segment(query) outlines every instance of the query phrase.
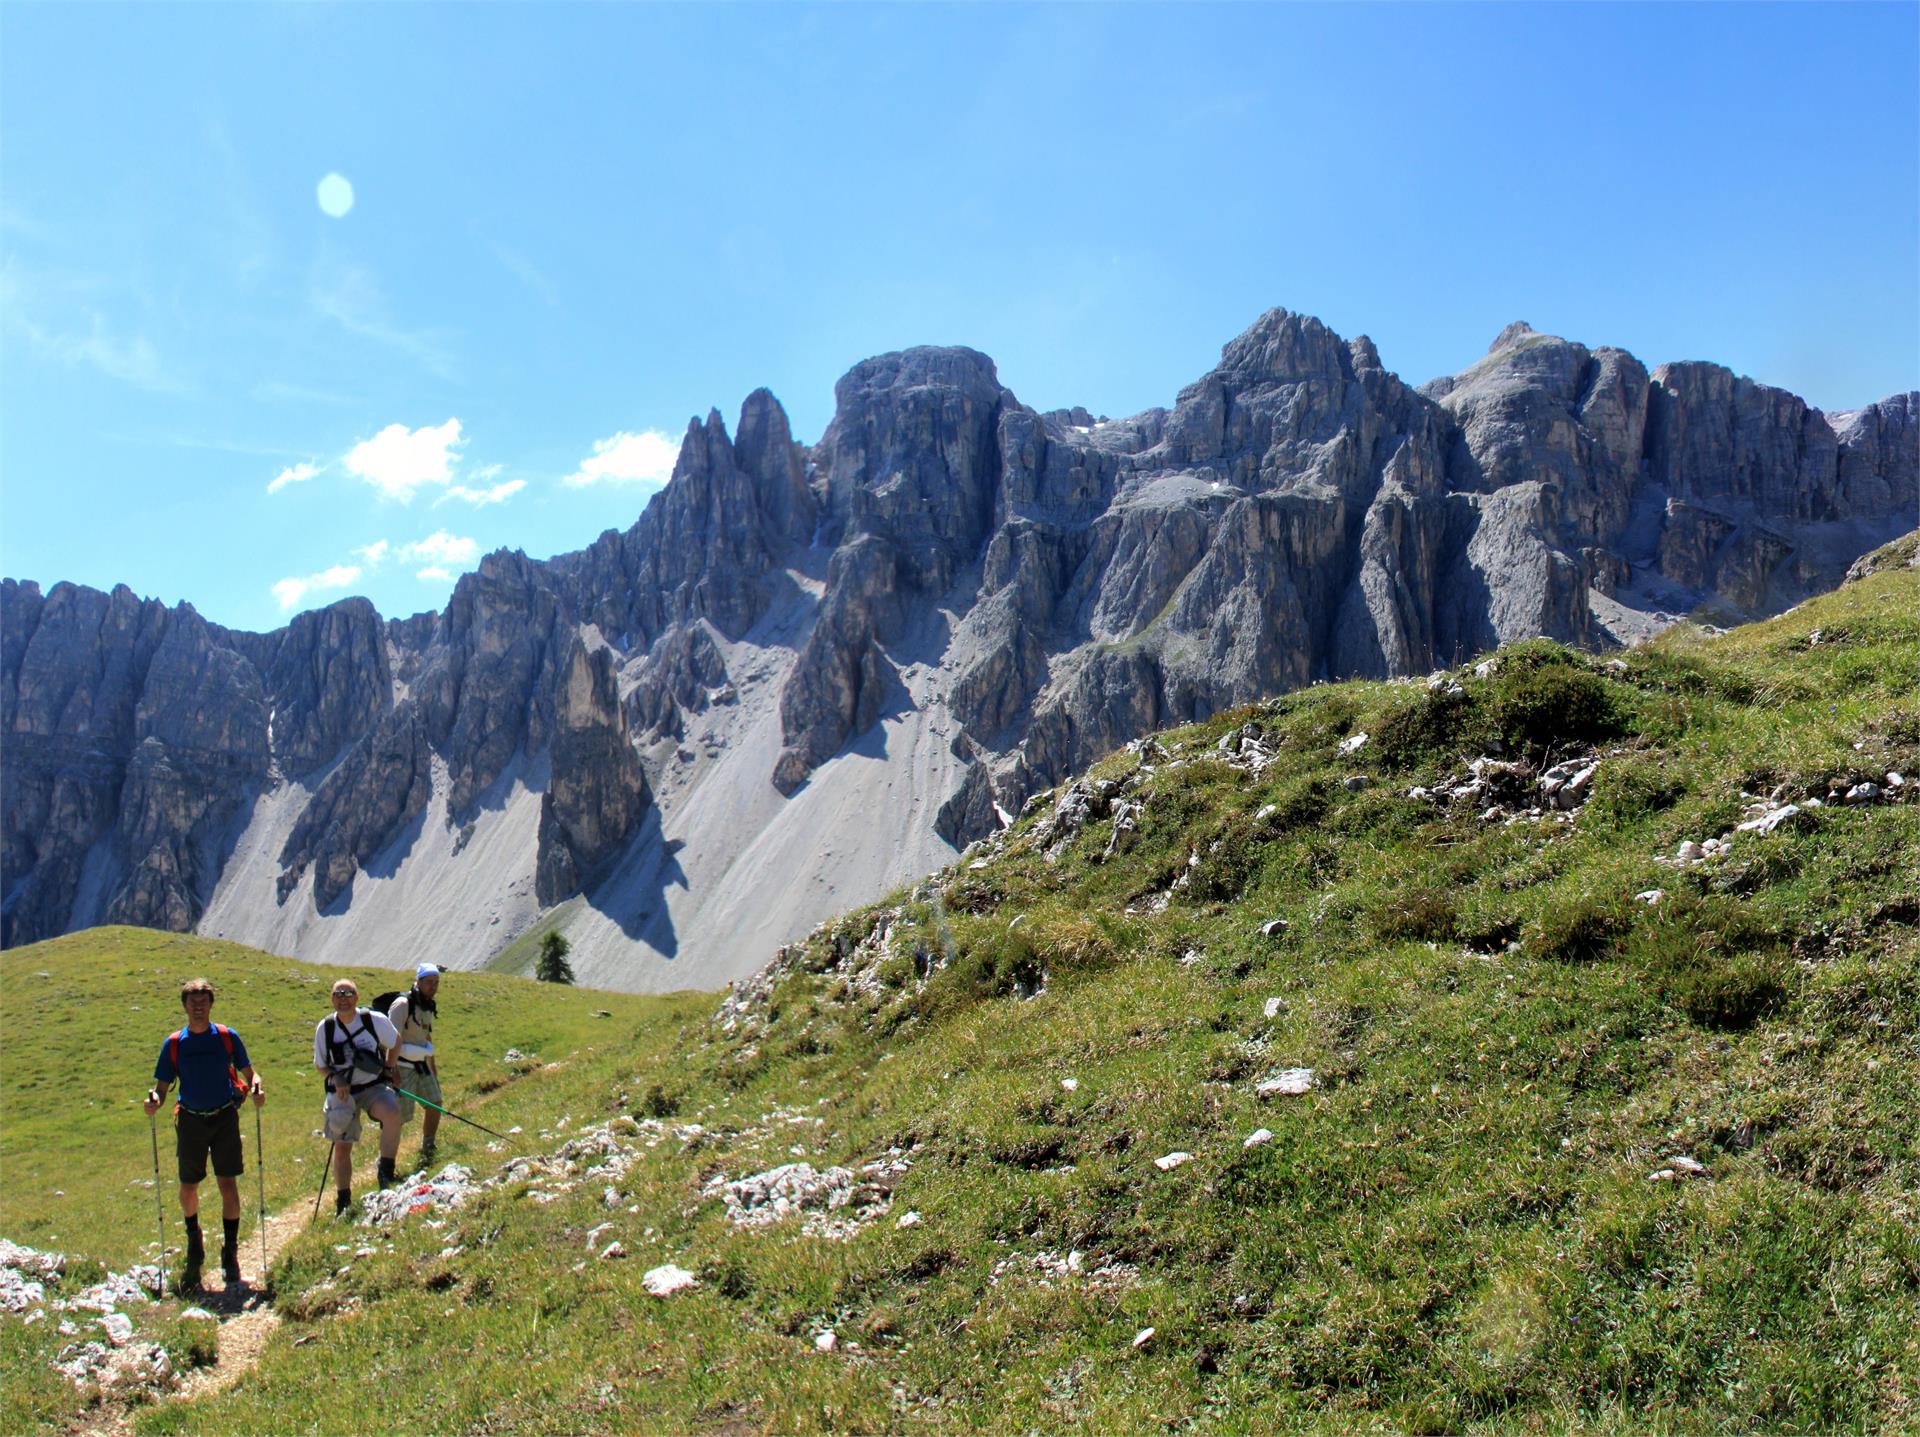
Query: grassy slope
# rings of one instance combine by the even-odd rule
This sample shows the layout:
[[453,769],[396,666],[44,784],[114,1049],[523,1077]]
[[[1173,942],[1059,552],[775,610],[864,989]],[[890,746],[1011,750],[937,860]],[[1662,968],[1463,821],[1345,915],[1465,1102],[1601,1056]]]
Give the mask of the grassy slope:
[[[240,1032],[268,1090],[262,1114],[269,1210],[312,1198],[324,1149],[317,1132],[320,1082],[311,1065],[312,1035],[336,972],[221,941],[131,928],[100,928],[0,954],[0,1093],[5,1116],[0,1128],[0,1236],[35,1247],[64,1251],[116,1269],[151,1259],[157,1233],[150,1126],[139,1106],[163,1038],[183,1021],[176,994],[184,977],[206,975],[217,987],[215,1017]],[[619,995],[559,988],[533,989],[521,980],[455,973],[444,980],[443,1062],[449,1105],[497,1128],[539,1121],[534,1106],[518,1102],[518,1070],[499,1061],[509,1046],[551,1059],[631,1035],[637,1017],[671,1009]],[[0,1431],[19,1431],[62,1409],[72,1397],[62,1384],[31,1377],[54,1323],[28,1328],[0,1323]],[[163,1113],[158,1137],[170,1248],[184,1242],[176,1197],[170,1127]],[[242,1119],[249,1169],[242,1182],[243,1242],[254,1241],[259,1189],[253,1165],[255,1129],[250,1111]],[[449,1120],[442,1123],[442,1149],[451,1158],[471,1158],[485,1138]],[[350,970],[367,999],[406,980],[390,969]],[[373,1148],[363,1142],[356,1178],[370,1183]],[[201,1190],[204,1211],[218,1212],[218,1193],[210,1178]],[[31,1384],[45,1405],[15,1408]],[[401,1153],[405,1165],[417,1124]],[[483,1098],[480,1085],[501,1086]]]
[[[884,949],[870,909],[808,944],[752,1021],[729,1034],[696,999],[660,1005],[627,1044],[507,1090],[548,1132],[628,1111],[674,1111],[712,1131],[647,1153],[610,1215],[594,1185],[544,1206],[509,1188],[333,1277],[335,1233],[304,1238],[276,1273],[286,1324],[254,1377],[212,1402],[145,1415],[144,1431],[346,1431],[356,1422],[338,1402],[341,1353],[387,1393],[391,1426],[427,1430],[1760,1430],[1911,1429],[1920,1419],[1920,950],[1914,927],[1920,804],[1821,810],[1805,830],[1738,840],[1731,859],[1678,873],[1651,858],[1738,822],[1745,790],[1819,790],[1841,772],[1920,771],[1920,576],[1891,573],[1711,642],[1675,632],[1613,673],[1531,646],[1450,710],[1403,684],[1323,687],[1167,737],[1189,763],[1163,766],[1137,843],[1101,864],[1111,823],[1095,822],[1054,864],[1032,849],[1030,817],[991,866],[946,873],[903,910]],[[1517,738],[1543,691],[1560,730],[1581,717],[1620,728],[1579,825],[1484,826],[1403,796],[1458,768],[1503,723]],[[914,1149],[891,1216],[847,1243],[729,1228],[700,1183],[792,1160],[794,1146],[819,1165]],[[1257,782],[1202,757],[1222,733],[1249,718],[1283,743]],[[700,1288],[662,1303],[640,1290],[642,1272],[668,1260],[702,1272]],[[1318,1070],[1310,1094],[1261,1103],[1253,1081],[1290,1065]],[[1117,1279],[1049,1278],[1031,1258],[1078,1248]],[[1128,911],[1182,870],[1197,841],[1202,875],[1161,914]],[[635,1261],[585,1262],[584,1232],[611,1217]],[[1706,1179],[1648,1182],[1672,1153],[1704,1162]],[[926,982],[914,978],[914,949],[950,955]],[[1015,980],[1044,970],[1045,991],[1022,1002]],[[1350,759],[1334,745],[1362,729],[1376,738]],[[1151,1160],[1177,1148],[1197,1158],[1165,1174]],[[821,1118],[817,1128],[768,1118],[782,1107]],[[810,1336],[830,1325],[843,1349],[817,1353]],[[1277,941],[1254,930],[1274,915],[1291,923]]]

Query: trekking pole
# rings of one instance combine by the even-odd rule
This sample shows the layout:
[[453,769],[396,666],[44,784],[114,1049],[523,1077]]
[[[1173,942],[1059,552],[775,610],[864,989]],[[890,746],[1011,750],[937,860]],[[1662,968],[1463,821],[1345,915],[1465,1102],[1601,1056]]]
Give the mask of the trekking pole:
[[497,1138],[504,1139],[508,1136],[475,1121],[453,1112],[436,1103],[400,1088],[396,1088],[397,1092],[445,1115],[475,1127]]
[[260,1105],[255,1102],[256,1124],[256,1162],[258,1173],[258,1181],[260,1236],[262,1251],[261,1285],[265,1287],[269,1262],[268,1253],[267,1224],[264,1202],[264,1151]]
[[321,1201],[324,1195],[328,1176],[331,1171],[335,1154],[335,1145],[330,1139],[326,1147],[321,1166],[321,1180],[316,1196],[312,1218],[317,1219]]
[[164,1297],[166,1285],[166,1275],[164,1205],[161,1194],[160,1171],[157,1143],[157,1122],[153,1113],[149,1113],[151,1143],[152,1143],[156,1207],[160,1236],[160,1243],[158,1260],[159,1284],[158,1297]]

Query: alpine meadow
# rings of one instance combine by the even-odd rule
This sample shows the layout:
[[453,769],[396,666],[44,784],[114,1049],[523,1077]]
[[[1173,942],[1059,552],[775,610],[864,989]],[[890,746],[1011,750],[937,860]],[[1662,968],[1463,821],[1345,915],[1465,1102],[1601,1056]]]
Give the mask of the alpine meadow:
[[[1685,626],[1605,663],[1534,642],[1419,682],[1325,685],[1149,738],[1032,803],[1016,825],[915,886],[827,925],[725,999],[619,997],[495,976],[455,975],[467,1024],[449,1102],[512,1137],[442,1136],[453,1165],[403,1179],[395,1201],[293,1238],[270,1275],[277,1324],[245,1381],[201,1399],[134,1409],[135,1432],[337,1431],[340,1344],[389,1391],[395,1426],[427,1431],[744,1430],[1902,1430],[1920,1401],[1920,1127],[1910,1098],[1920,1077],[1919,803],[1920,578],[1912,539],[1862,566],[1879,570],[1776,620],[1711,638]],[[8,1003],[4,1226],[48,1246],[87,1232],[91,1251],[50,1289],[67,1293],[150,1251],[116,1151],[133,1119],[110,1071],[62,1067],[62,1031]],[[161,975],[189,965],[212,972],[235,1026],[292,1031],[317,1003],[321,972],[206,940],[110,928],[6,952],[6,990],[53,1012],[85,993],[88,1023],[131,1041]],[[96,1393],[47,1372],[65,1339],[54,1324],[5,1324],[9,1430],[82,1424]],[[274,1204],[303,1205],[316,1151],[303,1093],[268,1111]],[[220,1353],[170,1301],[128,1309],[188,1378]],[[1556,770],[1579,789],[1564,807],[1541,797]],[[292,1049],[261,1056],[269,1072],[300,1069]]]
[[1920,1437],[1920,109],[1920,0],[1634,5],[1471,0],[914,3],[207,5],[0,5],[0,1433],[56,1437],[779,1437],[783,1435],[1298,1437]]

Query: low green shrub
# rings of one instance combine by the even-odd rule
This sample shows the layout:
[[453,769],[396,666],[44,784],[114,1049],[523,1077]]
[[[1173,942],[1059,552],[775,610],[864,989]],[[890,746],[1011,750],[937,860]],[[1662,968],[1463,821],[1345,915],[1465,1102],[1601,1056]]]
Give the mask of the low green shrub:
[[1773,1009],[1785,995],[1794,970],[1783,937],[1777,927],[1745,905],[1720,895],[1671,894],[1654,907],[1633,940],[1632,955],[1662,998],[1702,1026],[1728,1030],[1744,1029]]
[[1448,756],[1464,742],[1480,713],[1470,697],[1464,694],[1450,696],[1443,691],[1429,691],[1390,710],[1375,726],[1372,738],[1383,763],[1394,769],[1409,769],[1430,758]]
[[1266,815],[1260,819],[1260,824],[1267,837],[1277,837],[1310,827],[1318,822],[1332,805],[1337,789],[1332,777],[1322,772],[1288,780],[1269,795],[1258,811]]
[[1556,899],[1524,928],[1522,940],[1527,950],[1540,959],[1568,963],[1589,963],[1608,957],[1614,952],[1631,927],[1632,915],[1626,902],[1614,894],[1581,893]]
[[1493,720],[1501,738],[1517,749],[1537,755],[1553,749],[1590,744],[1619,735],[1627,730],[1621,707],[1605,680],[1570,661],[1515,664],[1503,655],[1502,668],[1493,681]]
[[1381,895],[1363,916],[1367,930],[1379,942],[1414,941],[1453,942],[1460,937],[1460,919],[1455,894],[1448,889],[1423,886],[1401,886]]
[[1583,825],[1625,828],[1675,805],[1687,792],[1685,777],[1659,754],[1626,755],[1600,765],[1583,817]]

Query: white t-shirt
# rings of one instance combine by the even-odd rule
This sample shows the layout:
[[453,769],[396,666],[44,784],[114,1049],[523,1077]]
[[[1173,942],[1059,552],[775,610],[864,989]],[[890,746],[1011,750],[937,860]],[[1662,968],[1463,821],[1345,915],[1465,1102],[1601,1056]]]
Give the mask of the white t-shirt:
[[[385,1016],[372,1009],[360,1009],[353,1020],[345,1026],[347,1041],[360,1052],[374,1056],[373,1066],[383,1066],[386,1054],[398,1044],[399,1036],[391,1021]],[[329,1052],[330,1031],[336,1020],[331,1014],[317,1025],[314,1044],[314,1067],[329,1075],[334,1071]]]

